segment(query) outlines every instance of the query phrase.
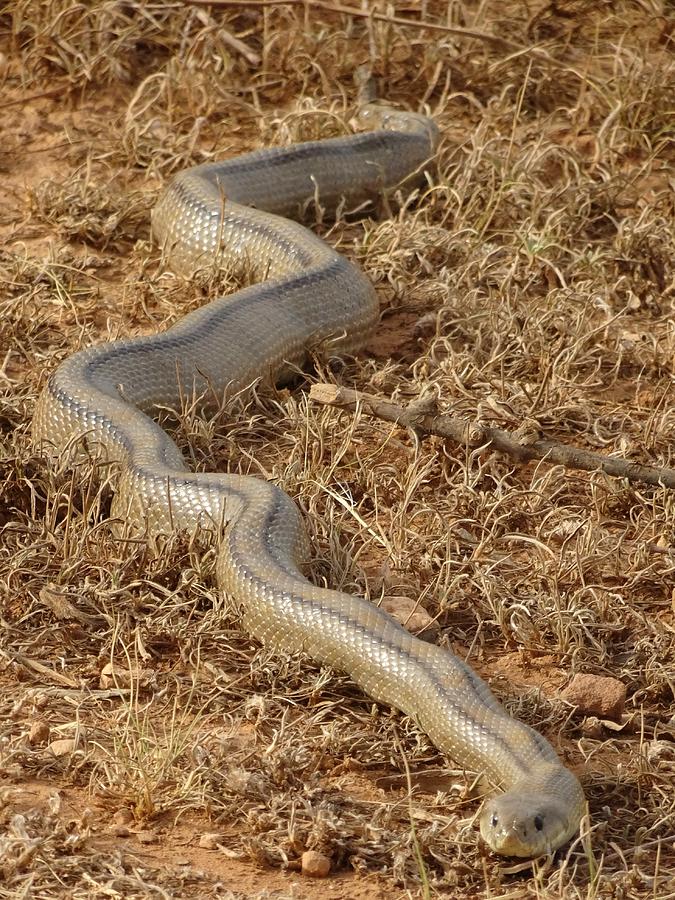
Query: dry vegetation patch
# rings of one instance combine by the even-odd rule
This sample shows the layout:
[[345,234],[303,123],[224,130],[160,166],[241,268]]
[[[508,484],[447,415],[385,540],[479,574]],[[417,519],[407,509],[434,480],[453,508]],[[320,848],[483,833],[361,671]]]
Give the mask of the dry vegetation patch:
[[[244,635],[214,585],[214,551],[205,536],[175,536],[159,544],[119,540],[108,525],[112,473],[100,465],[49,465],[30,445],[29,424],[36,395],[48,372],[81,345],[165,327],[191,307],[249,280],[251,272],[202,273],[189,283],[166,272],[148,238],[148,212],[164,179],[187,165],[254,148],[349,132],[354,68],[369,61],[388,100],[433,114],[443,135],[436,177],[400,208],[315,228],[367,271],[381,297],[381,328],[363,357],[308,375],[406,403],[431,392],[443,411],[511,429],[532,421],[546,436],[646,464],[675,467],[673,205],[673,23],[668,4],[652,1],[500,3],[440,2],[369,4],[381,17],[343,13],[329,2],[203,4],[9,0],[0,16],[0,79],[3,111],[0,328],[0,574],[2,682],[0,896],[266,896],[675,897],[675,610],[675,500],[672,491],[462,447],[309,402],[307,386],[243,395],[206,422],[187,409],[171,427],[196,468],[247,472],[274,480],[300,502],[314,538],[314,579],[348,591],[413,599],[436,621],[435,636],[487,677],[512,711],[547,735],[582,779],[590,802],[592,832],[553,863],[510,867],[480,848],[474,823],[480,787],[440,755],[408,719],[372,705],[345,677],[262,649]],[[629,692],[620,724],[584,720],[558,694],[577,672],[615,676]],[[319,886],[301,880],[298,861],[307,849],[330,856],[335,874]]]

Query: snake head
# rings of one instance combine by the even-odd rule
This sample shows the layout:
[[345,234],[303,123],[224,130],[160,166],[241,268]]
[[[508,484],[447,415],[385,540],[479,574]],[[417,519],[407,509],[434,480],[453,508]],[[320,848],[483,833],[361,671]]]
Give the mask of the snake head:
[[585,808],[585,799],[579,782],[569,770],[559,767],[554,791],[542,790],[534,778],[531,782],[522,781],[504,794],[490,798],[485,802],[480,819],[481,835],[490,848],[501,855],[531,858],[553,853],[576,833]]
[[481,815],[480,824],[481,835],[491,849],[502,855],[521,857],[536,857],[552,851],[551,831],[557,831],[561,824],[556,816],[551,816],[549,811],[539,805],[534,808],[528,799],[513,797],[503,795],[486,802]]
[[439,129],[432,119],[422,114],[397,109],[376,103],[369,103],[358,110],[353,120],[356,127],[363,129],[374,130],[378,129],[422,135],[429,140],[429,152],[432,156],[440,140]]

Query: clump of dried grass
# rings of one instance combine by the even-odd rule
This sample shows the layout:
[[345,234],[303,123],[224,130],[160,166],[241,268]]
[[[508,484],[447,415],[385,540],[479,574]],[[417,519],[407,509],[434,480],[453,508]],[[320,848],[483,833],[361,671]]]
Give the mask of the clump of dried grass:
[[[344,677],[260,649],[243,635],[213,583],[214,550],[205,538],[175,536],[159,547],[119,539],[107,525],[111,487],[96,463],[50,467],[31,450],[27,422],[43,371],[82,344],[164,326],[217,290],[233,289],[251,273],[204,274],[191,285],[156,270],[157,254],[137,238],[160,180],[184,165],[258,146],[345,131],[350,110],[352,69],[370,59],[389,97],[412,107],[427,101],[444,134],[434,183],[388,218],[317,225],[331,242],[360,261],[377,287],[384,313],[369,355],[318,375],[405,402],[431,389],[447,411],[510,427],[533,417],[552,437],[657,465],[673,465],[673,257],[667,113],[672,81],[672,40],[659,4],[540,5],[527,17],[520,6],[484,11],[479,22],[466,4],[426,3],[420,17],[502,36],[530,50],[510,55],[491,42],[296,6],[204,8],[176,4],[17,2],[5,12],[6,85],[18,98],[58,88],[63,97],[29,101],[47,116],[34,140],[78,131],[65,159],[49,148],[7,175],[19,197],[24,182],[32,192],[3,223],[3,357],[2,458],[3,767],[12,784],[3,825],[5,896],[28,888],[46,895],[89,895],[93,883],[132,896],[216,891],[216,876],[135,864],[133,854],[102,828],[120,806],[133,811],[138,828],[162,826],[161,841],[171,855],[173,829],[185,819],[197,833],[220,830],[227,858],[259,862],[258,888],[287,888],[273,870],[294,865],[304,848],[329,853],[338,867],[381,872],[385,891],[431,889],[461,897],[515,891],[545,897],[662,896],[675,875],[672,720],[673,498],[669,492],[462,449],[433,438],[423,442],[386,424],[311,405],[304,390],[257,392],[202,420],[191,408],[180,416],[176,435],[197,468],[241,471],[273,479],[299,500],[316,545],[313,578],[378,601],[383,594],[417,598],[441,627],[439,638],[487,675],[515,714],[546,732],[585,781],[592,817],[591,843],[575,844],[557,865],[512,873],[481,853],[471,821],[478,805],[468,786],[407,719],[373,707]],[[589,728],[556,697],[556,688],[579,670],[620,677],[629,687],[629,706],[621,730]],[[46,781],[98,804],[96,818],[75,820],[52,802],[31,804],[28,786]],[[48,724],[51,738],[79,737],[74,754],[58,758],[28,736],[36,717]],[[103,689],[99,673],[112,661],[119,681]]]
[[109,184],[98,185],[83,177],[81,172],[76,172],[69,180],[44,180],[30,192],[31,212],[34,220],[53,227],[59,237],[100,250],[107,250],[119,234],[146,234],[150,207],[146,196],[132,191],[120,194]]

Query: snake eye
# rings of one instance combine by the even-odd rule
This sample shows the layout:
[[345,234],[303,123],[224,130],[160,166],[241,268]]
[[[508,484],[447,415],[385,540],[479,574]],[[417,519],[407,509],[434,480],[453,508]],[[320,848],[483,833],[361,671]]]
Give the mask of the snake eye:
[[537,831],[541,831],[543,828],[543,817],[540,815],[536,815],[534,818],[534,824]]
[[497,827],[498,823],[499,823],[499,819],[496,813],[493,813],[491,819],[491,825],[493,828]]

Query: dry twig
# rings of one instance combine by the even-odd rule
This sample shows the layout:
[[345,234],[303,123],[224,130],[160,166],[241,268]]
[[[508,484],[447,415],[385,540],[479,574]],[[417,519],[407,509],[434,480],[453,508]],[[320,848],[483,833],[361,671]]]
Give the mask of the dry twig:
[[517,44],[498,35],[474,29],[421,20],[409,19],[391,14],[380,13],[374,10],[364,10],[336,3],[325,2],[325,0],[182,0],[186,5],[202,7],[244,7],[264,9],[280,6],[301,6],[306,9],[313,8],[330,12],[407,27],[429,30],[477,40],[494,46],[508,52],[511,59],[526,55],[534,56],[543,63],[553,69],[568,71],[575,74],[585,84],[598,84],[588,73],[579,72],[574,66],[556,59],[549,54],[543,47],[535,45],[527,46]]
[[[220,23],[217,28],[219,38],[232,49],[243,56],[251,66],[256,67],[260,65],[261,61],[261,57],[244,42],[235,36]],[[196,14],[202,24],[207,27],[212,24],[207,12],[199,8]]]
[[263,9],[284,5],[289,6],[298,5],[307,8],[314,8],[355,17],[380,21],[388,23],[425,29],[472,38],[518,53],[526,49],[499,36],[478,30],[412,19],[381,13],[374,10],[364,10],[336,3],[324,2],[324,0],[183,0],[187,5],[216,7],[245,7]]
[[521,439],[516,435],[500,428],[485,425],[455,416],[440,415],[422,410],[413,403],[407,409],[374,396],[331,384],[320,383],[312,386],[309,397],[316,402],[353,411],[360,408],[370,415],[427,434],[448,438],[471,449],[488,447],[507,454],[520,463],[539,458],[566,467],[590,471],[601,470],[610,475],[654,485],[675,488],[675,470],[663,467],[648,466],[617,458],[607,457],[591,451],[565,445],[557,441],[542,439]]

